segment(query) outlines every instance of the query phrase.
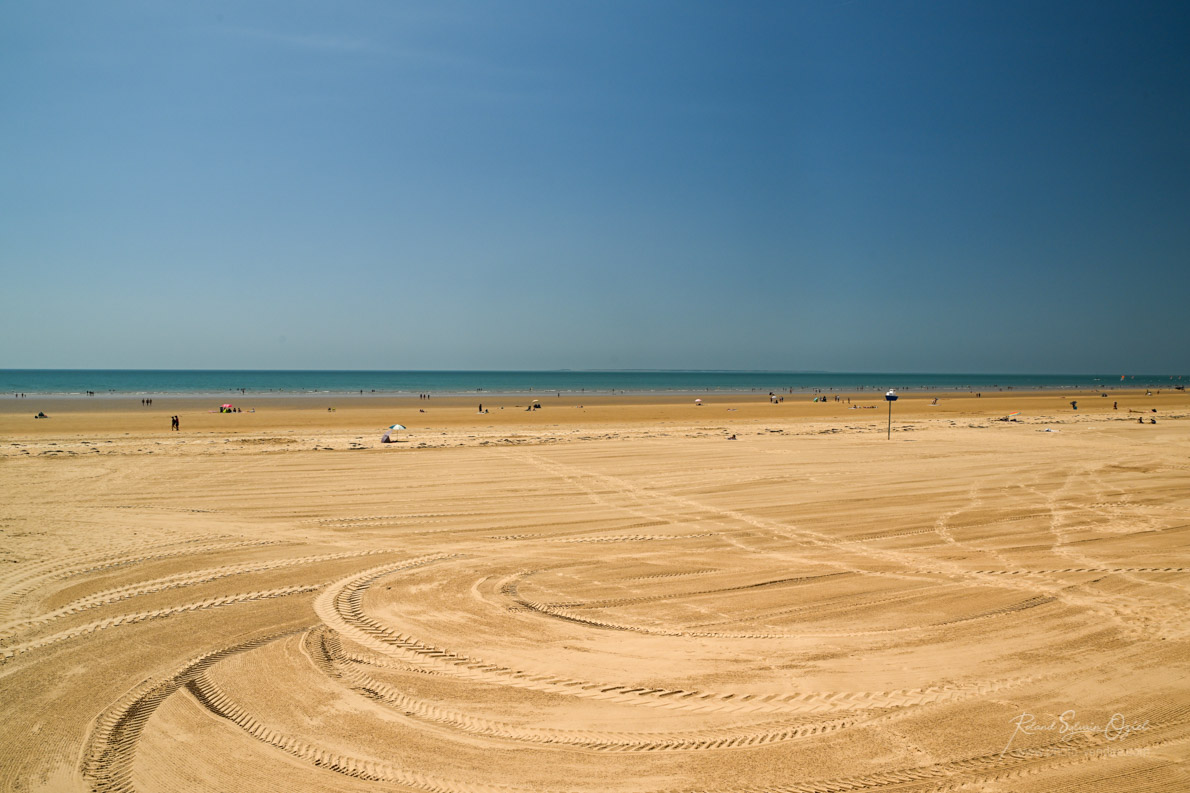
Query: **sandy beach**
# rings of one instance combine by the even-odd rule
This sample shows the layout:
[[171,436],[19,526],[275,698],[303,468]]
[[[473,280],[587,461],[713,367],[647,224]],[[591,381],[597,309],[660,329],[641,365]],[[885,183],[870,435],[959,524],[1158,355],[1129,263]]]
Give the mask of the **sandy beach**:
[[[1165,391],[904,394],[891,413],[880,393],[785,396],[777,405],[760,395],[552,397],[433,398],[232,398],[245,412],[219,414],[215,398],[5,398],[0,413],[0,791],[941,791],[1149,791],[1190,789],[1190,395]],[[380,444],[382,428],[403,423],[397,443]]]

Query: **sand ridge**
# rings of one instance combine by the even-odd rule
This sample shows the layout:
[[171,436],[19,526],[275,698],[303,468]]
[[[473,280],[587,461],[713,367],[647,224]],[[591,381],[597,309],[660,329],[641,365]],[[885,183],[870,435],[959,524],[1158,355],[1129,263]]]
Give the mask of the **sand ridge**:
[[[885,440],[887,409],[847,411],[845,402],[768,404],[747,395],[695,407],[686,400],[620,398],[481,414],[464,401],[429,408],[370,401],[326,408],[291,402],[234,415],[183,412],[182,432],[168,431],[169,403],[152,412],[62,404],[48,421],[2,413],[0,544],[0,790],[363,790],[512,791],[1169,790],[1187,786],[1190,539],[1190,402],[1182,392],[1081,397],[1078,413],[1058,394],[903,399],[895,405],[892,440]],[[412,415],[425,418],[400,444],[380,445],[377,428]],[[1142,426],[1117,400],[1158,419]]]

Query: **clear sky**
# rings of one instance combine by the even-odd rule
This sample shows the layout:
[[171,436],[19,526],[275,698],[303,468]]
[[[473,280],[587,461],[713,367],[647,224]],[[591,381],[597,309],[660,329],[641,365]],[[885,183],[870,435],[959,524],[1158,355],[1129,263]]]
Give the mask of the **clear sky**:
[[0,4],[0,368],[372,368],[395,369],[698,368],[864,371],[1185,373],[1190,361],[1190,2],[828,0],[736,3],[644,0],[452,2],[78,2]]

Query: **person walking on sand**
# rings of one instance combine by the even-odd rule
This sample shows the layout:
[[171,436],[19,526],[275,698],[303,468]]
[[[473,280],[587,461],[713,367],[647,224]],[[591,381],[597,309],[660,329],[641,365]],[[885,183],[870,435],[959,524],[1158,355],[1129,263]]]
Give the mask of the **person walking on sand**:
[[1077,401],[1071,401],[1071,405],[1073,410],[1077,410],[1078,409],[1077,405]]
[[179,431],[179,417],[176,415],[171,416],[171,430],[175,431]]

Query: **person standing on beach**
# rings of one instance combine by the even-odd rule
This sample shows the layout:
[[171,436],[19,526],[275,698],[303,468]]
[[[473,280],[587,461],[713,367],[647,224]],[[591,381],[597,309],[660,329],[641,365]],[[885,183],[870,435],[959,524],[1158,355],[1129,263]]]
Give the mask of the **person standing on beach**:
[[176,415],[171,416],[171,430],[179,431],[179,417]]

